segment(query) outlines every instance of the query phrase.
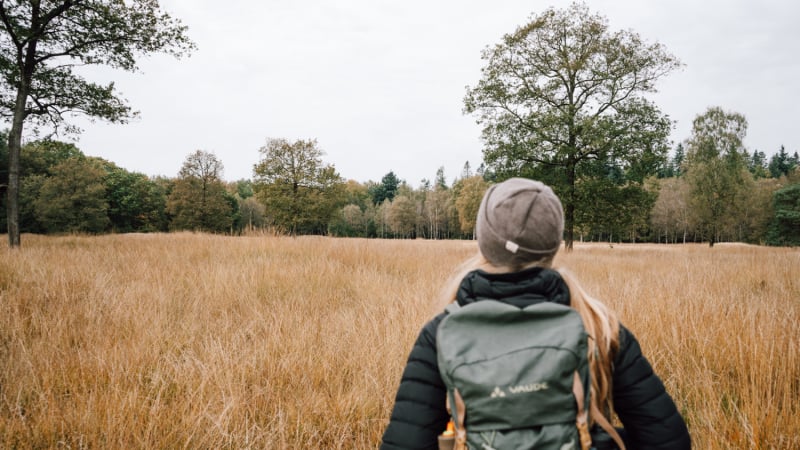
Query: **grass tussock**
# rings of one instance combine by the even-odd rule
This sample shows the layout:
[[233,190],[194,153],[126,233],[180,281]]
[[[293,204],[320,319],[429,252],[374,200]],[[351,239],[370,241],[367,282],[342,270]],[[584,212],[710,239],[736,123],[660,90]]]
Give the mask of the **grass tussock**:
[[[0,267],[0,448],[376,448],[388,418],[399,377],[418,330],[433,313],[433,299],[453,268],[477,249],[473,242],[456,242],[264,237],[229,237],[187,234],[86,237],[25,237],[21,251],[1,250]],[[697,448],[722,449],[800,448],[800,356],[800,254],[796,250],[738,246],[577,246],[574,252],[559,256],[556,263],[573,271],[592,294],[606,301],[634,333],[687,419]]]

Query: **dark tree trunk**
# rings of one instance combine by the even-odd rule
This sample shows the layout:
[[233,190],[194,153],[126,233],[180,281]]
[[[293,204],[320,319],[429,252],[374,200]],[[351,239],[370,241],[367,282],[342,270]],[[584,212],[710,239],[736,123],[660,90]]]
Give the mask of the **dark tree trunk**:
[[23,81],[18,89],[12,125],[8,138],[8,149],[9,155],[8,168],[9,172],[7,196],[7,227],[8,231],[9,247],[16,248],[20,246],[19,208],[20,163],[21,143],[22,132],[25,116],[25,107],[27,96],[27,84]]
[[575,178],[576,176],[575,163],[570,159],[567,166],[567,184],[568,188],[567,197],[568,200],[565,202],[565,248],[568,252],[573,250],[574,232],[574,221],[576,197],[575,194]]
[[[27,44],[24,48],[18,48],[18,58],[17,63],[21,70],[13,114],[12,124],[8,140],[9,162],[9,176],[7,196],[7,223],[9,243],[9,248],[18,248],[20,244],[19,208],[20,161],[22,133],[25,120],[28,114],[26,105],[36,64],[35,58],[37,45],[39,37],[39,31],[34,31]],[[32,13],[32,24],[38,24],[39,18],[39,3],[34,1]]]

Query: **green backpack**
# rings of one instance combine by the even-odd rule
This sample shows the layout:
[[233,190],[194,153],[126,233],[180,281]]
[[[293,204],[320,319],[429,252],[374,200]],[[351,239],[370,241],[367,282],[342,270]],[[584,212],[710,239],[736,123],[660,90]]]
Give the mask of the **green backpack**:
[[481,300],[463,307],[452,303],[437,330],[437,355],[440,374],[447,388],[448,404],[456,430],[455,449],[544,449],[571,450],[588,449],[591,443],[588,427],[590,373],[587,353],[588,337],[579,313],[572,308],[551,302],[544,302],[521,308],[494,300]]

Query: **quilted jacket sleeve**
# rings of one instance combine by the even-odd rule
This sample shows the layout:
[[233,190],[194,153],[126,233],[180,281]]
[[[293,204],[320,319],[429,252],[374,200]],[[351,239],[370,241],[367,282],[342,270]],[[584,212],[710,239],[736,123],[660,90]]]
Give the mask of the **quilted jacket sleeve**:
[[655,450],[662,449],[679,450],[691,448],[691,439],[684,421],[659,377],[655,374],[650,364],[643,354],[636,337],[628,330],[621,326],[620,333],[620,350],[615,360],[615,367],[613,379],[613,398],[615,411],[625,427],[627,447],[636,450]]
[[443,314],[435,318],[422,329],[412,349],[400,382],[389,424],[384,433],[381,448],[383,450],[412,449],[438,449],[437,436],[445,429],[448,419],[445,403],[446,389],[439,374],[436,351],[436,330]]

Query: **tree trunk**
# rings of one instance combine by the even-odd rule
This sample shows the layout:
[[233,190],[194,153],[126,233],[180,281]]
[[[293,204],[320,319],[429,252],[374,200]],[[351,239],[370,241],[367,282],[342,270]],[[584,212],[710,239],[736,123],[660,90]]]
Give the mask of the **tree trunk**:
[[[9,174],[7,197],[7,223],[9,243],[10,248],[20,248],[19,203],[20,167],[21,142],[24,122],[27,117],[26,104],[36,63],[35,58],[37,45],[40,34],[28,37],[28,42],[26,48],[18,48],[18,55],[17,64],[20,69],[19,80],[13,113],[12,124],[8,140],[9,162],[8,170]],[[33,9],[32,14],[32,23],[38,23],[39,17],[39,2],[32,2]]]
[[569,252],[573,250],[574,226],[574,220],[575,204],[576,200],[575,195],[575,181],[576,173],[574,160],[573,162],[571,157],[567,166],[567,180],[568,190],[565,211],[565,249]]
[[22,131],[25,118],[25,106],[28,93],[28,83],[23,80],[18,88],[11,128],[8,138],[8,149],[9,155],[8,168],[9,174],[7,196],[7,224],[9,244],[9,248],[18,248],[20,244],[19,210],[20,160]]

